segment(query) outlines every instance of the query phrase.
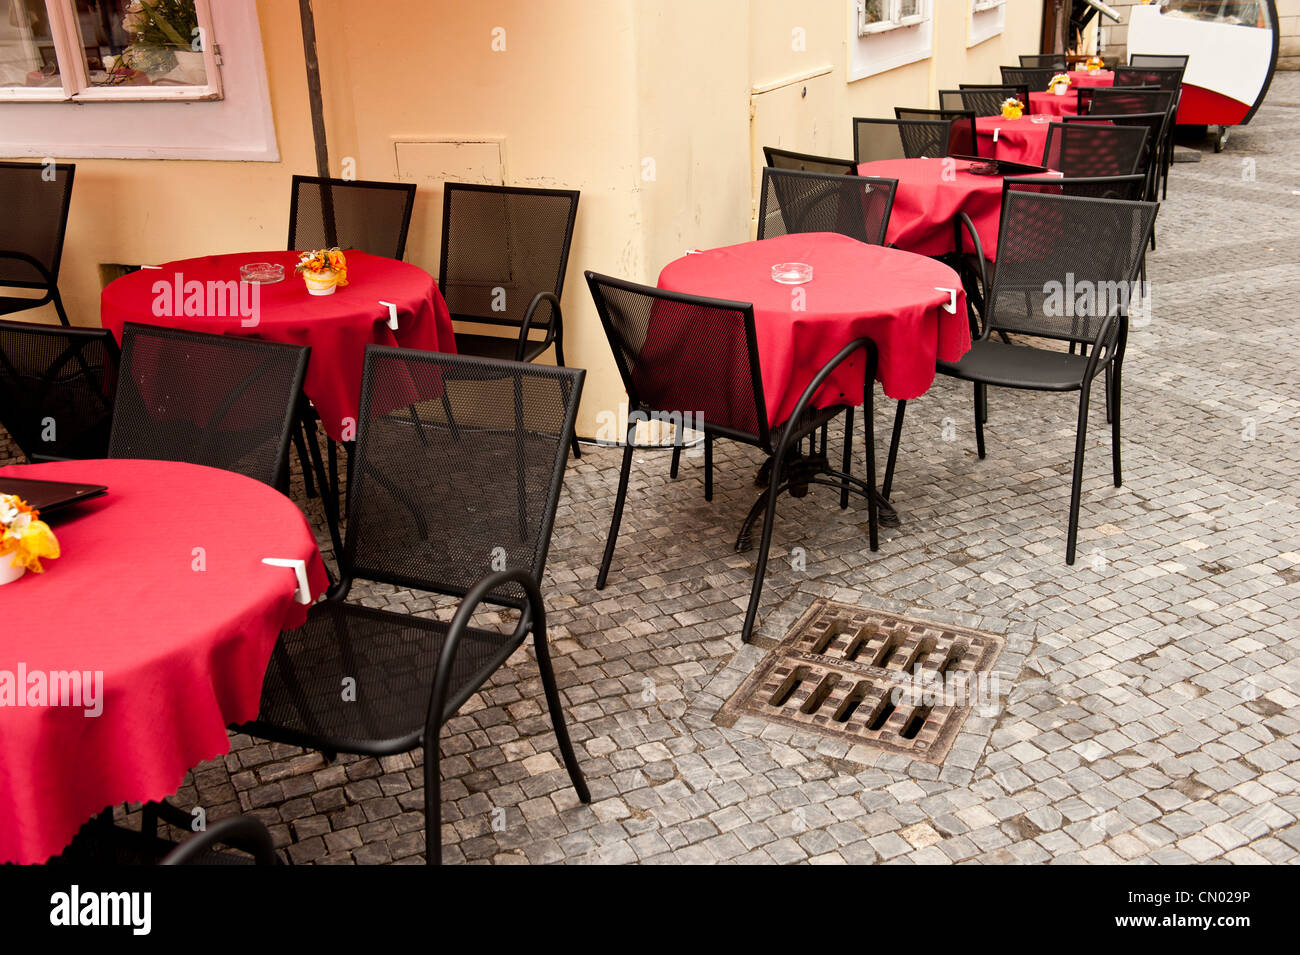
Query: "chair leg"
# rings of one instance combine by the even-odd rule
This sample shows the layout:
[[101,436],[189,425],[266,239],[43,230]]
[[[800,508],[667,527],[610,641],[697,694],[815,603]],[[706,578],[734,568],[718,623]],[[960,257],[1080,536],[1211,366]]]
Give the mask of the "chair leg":
[[[851,474],[852,449],[854,417],[854,407],[850,407],[846,410],[845,419],[844,447],[842,461],[842,471],[846,474]],[[840,510],[847,509],[850,485],[846,480],[842,485],[840,500]],[[874,484],[871,485],[874,491]]]
[[897,404],[884,478],[881,490],[881,496],[883,500],[888,501],[890,497],[894,472],[907,400],[900,400]]
[[604,554],[597,580],[596,588],[600,590],[604,588],[614,551],[626,496],[634,448],[632,442],[633,433],[629,433],[627,437],[612,520]]
[[568,774],[581,802],[590,804],[591,796],[569,736],[549,653],[548,643],[544,632],[534,632],[534,642],[538,665],[550,714],[557,740]]
[[765,516],[756,563],[750,598],[742,631],[742,642],[749,643],[751,638],[763,585],[775,518],[776,506],[781,477],[780,473],[782,464],[779,453],[772,458],[773,462]]
[[1113,423],[1113,410],[1111,398],[1112,378],[1110,365],[1107,365],[1104,371],[1104,382],[1106,398],[1105,404],[1106,422],[1109,424]]
[[1080,506],[1082,475],[1086,442],[1088,408],[1089,404],[1090,382],[1085,381],[1081,392],[1072,480],[1072,485],[1067,537],[1066,563],[1071,566],[1075,560],[1078,521]]
[[705,467],[704,490],[706,502],[711,502],[713,498],[713,436],[710,432],[705,434]]
[[310,499],[317,497],[315,482],[312,475],[312,470],[309,464],[305,439],[306,429],[306,422],[301,416],[291,429],[291,436],[299,461],[303,477],[306,496]]
[[[558,337],[555,342],[556,360],[557,365],[561,367],[565,367],[565,363],[562,346],[562,342]],[[572,438],[571,446],[572,452],[575,459],[581,459],[581,451],[576,430]]]
[[436,735],[430,740],[427,733],[424,742],[424,798],[427,865],[441,865],[441,816],[439,750],[439,740]]
[[673,449],[670,471],[670,478],[674,480],[678,477],[682,448],[681,444],[676,444]]
[[985,418],[986,386],[982,383],[977,382],[973,384],[974,396],[974,412],[978,459],[985,459],[985,446],[983,426]]
[[864,396],[864,433],[866,473],[866,482],[871,491],[868,498],[869,536],[869,549],[874,552],[878,550],[879,544],[880,503],[876,491],[876,469],[874,457],[874,394],[872,384],[869,380]]
[[1114,364],[1114,376],[1109,375],[1110,370],[1108,367],[1108,406],[1112,435],[1112,463],[1114,487],[1122,487],[1121,452],[1121,426],[1120,422],[1121,400],[1121,366],[1117,360]]

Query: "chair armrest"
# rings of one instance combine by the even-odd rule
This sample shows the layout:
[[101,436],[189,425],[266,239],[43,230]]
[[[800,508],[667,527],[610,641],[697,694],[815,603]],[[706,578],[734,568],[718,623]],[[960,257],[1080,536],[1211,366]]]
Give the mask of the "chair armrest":
[[1126,337],[1128,316],[1121,308],[1109,313],[1098,329],[1088,354],[1088,359],[1083,378],[1084,382],[1090,381],[1097,373],[1098,357],[1103,347],[1106,351],[1106,362],[1108,363],[1115,357],[1117,342],[1121,336]]
[[534,316],[542,302],[547,302],[551,309],[551,316],[546,328],[545,345],[549,346],[553,342],[562,337],[562,316],[559,298],[553,293],[543,291],[534,296],[526,311],[521,324],[520,334],[517,344],[516,360],[522,360]]
[[29,254],[21,251],[0,250],[0,259],[10,259],[24,262],[39,272],[42,278],[50,288],[56,286],[56,280],[44,264]]
[[[959,257],[963,257],[964,244],[962,240],[962,230],[968,235],[978,262],[978,278],[985,311],[990,307],[990,292],[987,274],[987,261],[979,235],[968,213],[960,212],[956,222],[956,244]],[[984,333],[976,319],[971,297],[967,295],[968,319],[970,321],[972,338],[978,338]]]
[[[878,359],[876,344],[869,338],[863,337],[855,340],[846,345],[822,367],[800,396],[791,414],[786,420],[790,422],[798,421],[805,412],[813,397],[836,368],[855,353],[865,348],[869,356],[864,373],[866,389],[873,388]],[[783,428],[775,453],[771,486],[776,487],[778,470],[792,441],[792,428]]]
[[213,848],[217,844],[224,844],[253,855],[258,865],[278,865],[280,861],[276,855],[270,835],[264,825],[251,816],[237,816],[217,823],[178,846],[160,861],[160,865],[191,865],[199,856]]
[[458,646],[468,628],[473,614],[491,592],[508,583],[518,583],[524,588],[528,608],[523,613],[515,633],[545,632],[545,610],[538,583],[528,571],[517,568],[494,573],[483,578],[465,595],[450,623],[440,654],[426,720],[425,741],[435,739],[444,720],[443,716]]

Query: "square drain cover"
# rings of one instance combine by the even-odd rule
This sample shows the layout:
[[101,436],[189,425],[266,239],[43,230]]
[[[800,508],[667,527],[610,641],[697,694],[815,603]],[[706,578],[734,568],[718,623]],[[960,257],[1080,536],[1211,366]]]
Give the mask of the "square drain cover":
[[1005,643],[1000,636],[911,618],[818,598],[717,713],[715,722],[730,727],[740,716],[751,716],[930,763],[941,764],[968,713],[975,707],[997,704],[998,678],[991,671]]

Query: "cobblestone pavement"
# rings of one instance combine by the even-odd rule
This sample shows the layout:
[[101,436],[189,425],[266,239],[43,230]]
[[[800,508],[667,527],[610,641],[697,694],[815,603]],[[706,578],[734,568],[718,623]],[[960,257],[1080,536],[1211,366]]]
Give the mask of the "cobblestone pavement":
[[[688,458],[674,483],[663,451],[638,454],[622,536],[607,590],[593,588],[618,474],[618,451],[592,448],[569,467],[545,584],[555,662],[573,736],[594,797],[579,806],[558,758],[531,650],[520,651],[443,731],[443,833],[445,862],[1080,863],[1296,862],[1299,858],[1300,504],[1300,316],[1300,74],[1278,74],[1268,103],[1222,154],[1174,167],[1148,271],[1154,288],[1151,320],[1132,329],[1124,375],[1125,487],[1109,481],[1109,433],[1097,401],[1089,434],[1078,563],[1063,563],[1076,397],[992,391],[986,461],[976,459],[969,387],[943,378],[909,410],[894,497],[905,523],[869,554],[862,510],[841,511],[827,488],[780,504],[758,635],[769,646],[819,596],[991,631],[1007,638],[997,670],[1009,690],[995,716],[972,715],[942,768],[864,751],[747,717],[725,730],[711,718],[764,651],[738,641],[753,559],[730,549],[738,523],[752,500],[756,450],[720,444],[715,502],[703,501],[700,457]],[[423,862],[420,757],[323,759],[319,754],[234,736],[231,754],[196,768],[176,798],[180,806],[205,805],[211,820],[242,811],[263,820],[293,863]],[[356,587],[353,599],[408,612],[435,613],[434,600],[388,587]],[[877,405],[877,434],[887,436],[893,403]]]

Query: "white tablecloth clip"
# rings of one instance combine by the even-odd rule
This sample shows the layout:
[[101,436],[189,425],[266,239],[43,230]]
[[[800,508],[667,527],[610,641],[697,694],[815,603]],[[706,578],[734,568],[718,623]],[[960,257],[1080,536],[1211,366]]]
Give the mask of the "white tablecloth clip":
[[263,558],[262,563],[273,566],[292,568],[295,572],[297,580],[297,587],[295,593],[295,598],[298,603],[309,606],[312,602],[306,568],[306,561],[299,559],[271,558]]
[[140,268],[143,269],[156,270],[160,270],[164,267],[157,265],[141,265]]
[[998,140],[1000,132],[1000,127],[995,127],[992,137],[992,142],[996,143]]
[[701,250],[697,249],[687,249],[684,251],[684,255],[701,254]]
[[935,287],[937,291],[943,291],[949,293],[949,302],[940,306],[945,311],[950,314],[955,314],[957,309],[956,302],[956,289],[951,288]]
[[383,301],[379,301],[379,305],[387,307],[389,312],[388,327],[393,330],[397,330],[399,326],[398,319],[397,306],[393,303]]

